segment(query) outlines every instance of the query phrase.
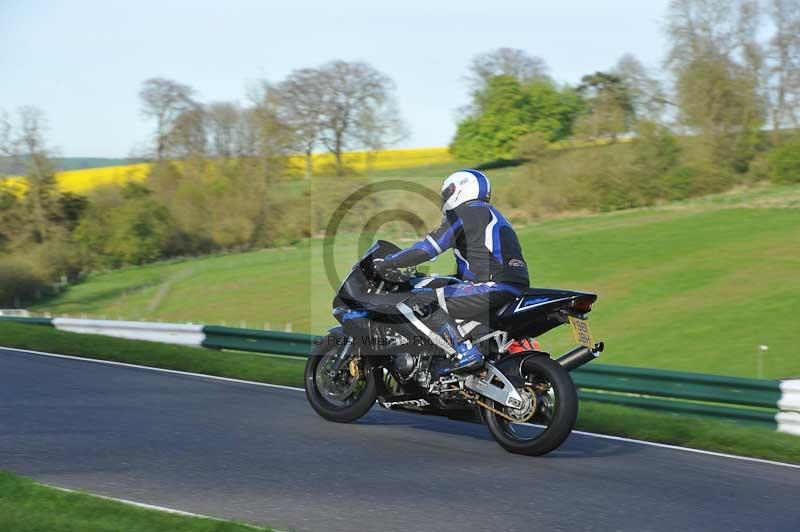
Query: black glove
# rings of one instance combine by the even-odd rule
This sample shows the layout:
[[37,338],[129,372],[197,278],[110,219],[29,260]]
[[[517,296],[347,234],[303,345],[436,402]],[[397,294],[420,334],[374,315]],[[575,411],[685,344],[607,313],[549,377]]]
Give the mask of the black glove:
[[384,274],[390,269],[386,262],[383,258],[375,258],[372,262],[373,270],[378,277],[384,278]]
[[407,279],[407,275],[400,271],[394,264],[392,261],[381,258],[373,259],[373,270],[378,277],[386,281],[395,283],[402,282]]

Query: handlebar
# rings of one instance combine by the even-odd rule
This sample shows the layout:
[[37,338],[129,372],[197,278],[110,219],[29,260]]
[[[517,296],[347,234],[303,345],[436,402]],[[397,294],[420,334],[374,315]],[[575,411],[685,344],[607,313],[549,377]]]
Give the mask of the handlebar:
[[408,270],[396,268],[386,268],[376,275],[379,278],[385,281],[393,283],[402,283],[406,282],[416,275],[416,270]]

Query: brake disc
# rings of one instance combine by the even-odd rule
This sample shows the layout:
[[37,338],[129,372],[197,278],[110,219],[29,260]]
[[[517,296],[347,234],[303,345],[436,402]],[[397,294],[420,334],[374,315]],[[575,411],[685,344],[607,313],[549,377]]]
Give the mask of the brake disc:
[[337,379],[332,379],[329,374],[329,369],[332,364],[332,359],[337,355],[333,353],[324,356],[318,365],[315,373],[319,391],[328,398],[340,401],[344,401],[352,395],[359,383],[359,379],[353,377],[349,371],[343,374]]
[[522,389],[518,389],[520,395],[524,404],[519,408],[511,408],[507,407],[506,410],[508,417],[517,422],[521,423],[526,422],[533,417],[537,407],[537,398],[534,390],[529,386],[527,386]]

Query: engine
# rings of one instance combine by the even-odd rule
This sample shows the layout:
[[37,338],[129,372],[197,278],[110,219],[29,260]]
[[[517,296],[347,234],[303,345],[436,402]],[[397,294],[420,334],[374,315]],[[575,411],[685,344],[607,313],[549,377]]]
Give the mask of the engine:
[[413,374],[417,368],[419,360],[419,357],[406,353],[400,353],[392,356],[392,366],[397,377],[404,381],[408,380]]

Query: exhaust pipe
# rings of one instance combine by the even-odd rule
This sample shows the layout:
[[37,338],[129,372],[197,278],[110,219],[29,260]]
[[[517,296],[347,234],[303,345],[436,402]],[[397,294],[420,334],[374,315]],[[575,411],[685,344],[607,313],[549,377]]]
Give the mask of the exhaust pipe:
[[572,350],[566,353],[556,360],[562,366],[569,371],[572,371],[597,358],[604,347],[603,342],[594,345],[594,348],[589,348],[585,346],[579,346]]

